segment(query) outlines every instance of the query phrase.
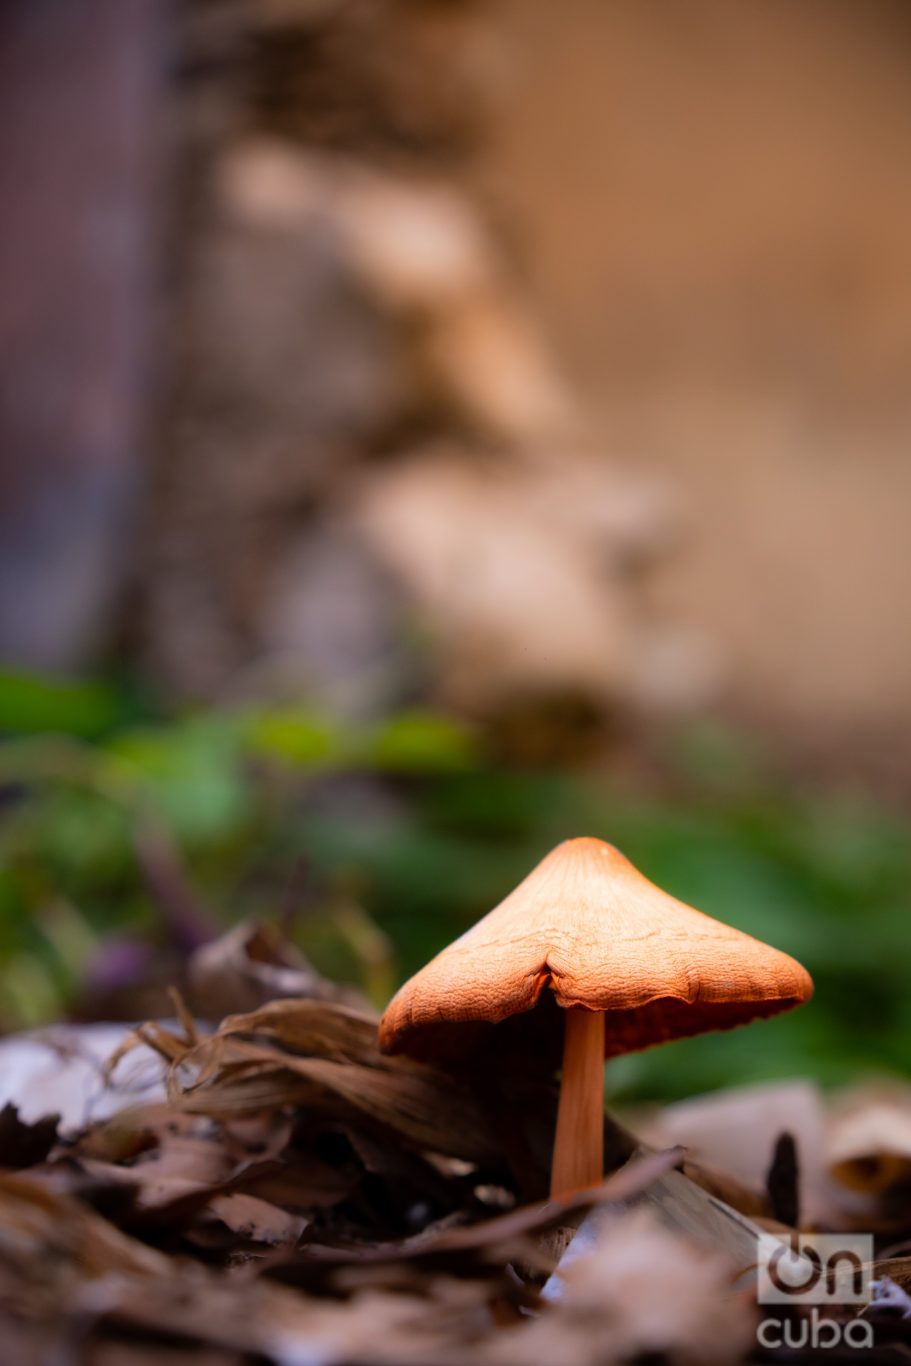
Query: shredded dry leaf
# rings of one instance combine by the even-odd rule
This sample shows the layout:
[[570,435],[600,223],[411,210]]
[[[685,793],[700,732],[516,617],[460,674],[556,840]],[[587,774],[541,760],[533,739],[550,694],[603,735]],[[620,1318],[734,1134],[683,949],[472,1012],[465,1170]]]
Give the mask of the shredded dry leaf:
[[[800,1204],[802,1162],[782,1163],[779,1124],[730,1170],[722,1160],[725,1122],[736,1136],[755,1101],[706,1101],[698,1150],[645,1147],[618,1125],[608,1125],[606,1148],[617,1167],[602,1185],[560,1204],[531,1200],[553,1131],[554,1093],[548,1078],[478,1075],[477,1084],[430,1066],[380,1053],[374,1018],[335,1000],[278,1000],[205,1029],[175,996],[176,1023],[150,1022],[133,1032],[108,1063],[105,1101],[122,1107],[79,1130],[60,1129],[52,1115],[25,1123],[11,1104],[0,1115],[0,1359],[28,1366],[74,1355],[93,1366],[249,1365],[438,1363],[442,1366],[509,1366],[530,1360],[557,1360],[570,1366],[609,1366],[649,1355],[682,1365],[739,1360],[755,1346],[753,1291],[757,1236],[766,1229],[790,1230],[770,1218],[773,1202]],[[880,1342],[905,1342],[910,1335],[900,1307],[911,1280],[903,1238],[911,1231],[911,1197],[901,1180],[842,1197],[865,1201],[894,1241],[873,1268],[880,1284],[895,1286],[865,1310]],[[115,1088],[130,1053],[155,1051],[166,1082],[166,1098],[136,1103]],[[892,1125],[868,1138],[870,1156],[886,1150],[901,1130]],[[708,1144],[705,1117],[715,1105],[717,1142]],[[846,1107],[840,1107],[831,1134],[844,1136]],[[810,1131],[794,1123],[802,1160]],[[782,1098],[766,1106],[779,1120],[788,1108]],[[681,1131],[682,1118],[670,1115],[664,1133]]]

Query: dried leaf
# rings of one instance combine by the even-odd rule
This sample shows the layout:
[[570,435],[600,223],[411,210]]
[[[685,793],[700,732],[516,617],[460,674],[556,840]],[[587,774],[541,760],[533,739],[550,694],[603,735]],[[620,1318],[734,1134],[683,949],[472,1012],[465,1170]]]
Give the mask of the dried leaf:
[[[206,1036],[177,1000],[178,1024],[149,1022],[120,1043],[113,1077],[91,1053],[92,1101],[102,1112],[131,1098],[113,1088],[136,1059],[148,1067],[149,1047],[164,1061],[170,1099],[129,1106],[54,1144],[52,1124],[31,1127],[10,1110],[0,1113],[0,1138],[10,1159],[30,1161],[27,1176],[0,1172],[0,1343],[17,1363],[40,1362],[78,1341],[83,1359],[117,1361],[122,1346],[161,1360],[190,1352],[232,1366],[245,1355],[278,1363],[449,1366],[512,1366],[529,1358],[601,1366],[649,1353],[680,1363],[732,1360],[754,1341],[748,1296],[768,1203],[739,1176],[673,1150],[639,1149],[600,1186],[564,1203],[539,1202],[489,1217],[492,1203],[510,1204],[519,1188],[506,1161],[524,1148],[531,1181],[547,1158],[555,1107],[554,1089],[514,1075],[493,1097],[431,1067],[378,1053],[374,1018],[334,1002],[282,1000],[228,1019]],[[703,1150],[732,1144],[756,1101],[742,1096],[702,1103]],[[900,1183],[853,1197],[899,1234],[910,1231]],[[907,1256],[878,1261],[875,1272],[904,1292],[911,1284]],[[607,1150],[617,1162],[637,1144],[634,1135],[607,1120]],[[560,1270],[559,1293],[536,1290],[577,1228]],[[901,1342],[901,1329],[884,1308],[875,1310],[877,1334]]]
[[277,998],[307,998],[317,1001],[334,1001],[357,1005],[363,1004],[354,989],[340,987],[320,975],[299,950],[284,940],[274,928],[264,923],[245,921],[217,939],[197,949],[190,958],[187,970],[192,1003],[197,1014],[205,1019],[219,1019],[232,1013],[252,1011]]
[[301,1216],[291,1214],[274,1204],[248,1194],[238,1193],[214,1197],[209,1203],[206,1217],[201,1221],[205,1224],[212,1218],[221,1222],[233,1233],[244,1239],[273,1246],[285,1246],[297,1242],[307,1225],[307,1220]]
[[856,1088],[841,1094],[834,1107],[828,1135],[827,1158],[830,1172],[837,1181],[854,1191],[881,1197],[897,1186],[911,1182],[911,1088],[893,1085]]
[[498,1147],[485,1119],[464,1083],[409,1059],[387,1057],[378,1050],[375,1019],[339,1005],[306,1001],[277,1001],[252,1013],[227,1017],[216,1033],[190,1049],[169,1032],[138,1030],[138,1038],[159,1050],[170,1064],[169,1085],[173,1101],[185,1109],[222,1117],[304,1102],[324,1110],[327,1105],[342,1117],[353,1112],[395,1131],[400,1140],[418,1148],[443,1152],[471,1161],[497,1161]]
[[823,1160],[827,1119],[819,1088],[802,1081],[743,1087],[694,1098],[666,1107],[639,1130],[654,1144],[683,1143],[689,1150],[688,1157],[699,1165],[723,1171],[751,1190],[762,1191],[778,1138],[784,1130],[793,1135],[801,1173],[801,1197],[804,1217],[811,1225],[829,1214],[831,1206]]
[[799,1166],[794,1138],[788,1131],[778,1137],[766,1181],[771,1215],[784,1224],[797,1227],[799,1222]]
[[0,1168],[19,1170],[38,1164],[47,1156],[56,1140],[60,1115],[51,1115],[30,1124],[22,1121],[14,1104],[8,1102],[0,1112]]
[[70,1265],[80,1276],[94,1278],[114,1273],[151,1276],[168,1274],[170,1263],[162,1254],[127,1237],[106,1220],[71,1197],[54,1191],[26,1176],[0,1172],[0,1257],[14,1257],[28,1277],[40,1277],[49,1267],[51,1257],[63,1267]]
[[640,1209],[614,1218],[606,1224],[595,1246],[560,1270],[562,1292],[553,1311],[504,1337],[493,1357],[505,1364],[533,1360],[571,1361],[584,1366],[644,1358],[694,1364],[738,1361],[756,1346],[753,1317],[740,1296],[730,1291],[730,1268],[724,1255],[669,1231],[652,1210]]
[[61,1134],[83,1128],[90,1120],[104,1118],[138,1102],[163,1097],[162,1067],[159,1059],[147,1051],[140,1040],[131,1044],[132,1057],[130,1065],[119,1070],[115,1085],[105,1076],[105,1061],[134,1032],[121,1025],[61,1025],[0,1040],[0,1104],[15,1104],[22,1122],[32,1123],[52,1113],[58,1115]]

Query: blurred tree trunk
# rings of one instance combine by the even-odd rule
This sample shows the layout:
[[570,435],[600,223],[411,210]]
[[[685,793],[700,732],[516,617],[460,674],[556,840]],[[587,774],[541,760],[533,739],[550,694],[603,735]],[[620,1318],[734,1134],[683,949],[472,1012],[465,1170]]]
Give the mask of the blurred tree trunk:
[[139,482],[141,413],[147,390],[153,212],[168,5],[149,0],[7,0],[0,11],[0,202],[3,206],[0,306],[0,659],[15,666],[59,670],[77,668],[97,652],[127,571],[126,554]]

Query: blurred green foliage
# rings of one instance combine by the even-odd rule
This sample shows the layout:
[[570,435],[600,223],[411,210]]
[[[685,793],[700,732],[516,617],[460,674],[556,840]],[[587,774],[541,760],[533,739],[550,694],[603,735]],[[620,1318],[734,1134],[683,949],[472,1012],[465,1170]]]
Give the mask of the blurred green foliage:
[[181,925],[161,902],[140,854],[150,831],[177,850],[216,927],[250,914],[275,915],[285,909],[302,865],[308,873],[303,908],[290,922],[296,942],[326,972],[356,981],[377,1000],[497,902],[555,842],[572,834],[591,833],[616,842],[648,876],[679,897],[796,955],[814,974],[818,994],[811,1005],[787,1017],[622,1058],[607,1068],[608,1088],[618,1096],[678,1096],[724,1085],[798,1073],[836,1084],[863,1072],[909,1071],[911,854],[903,814],[843,795],[798,795],[768,776],[742,736],[704,724],[681,733],[660,785],[583,771],[510,770],[485,760],[482,743],[463,727],[441,716],[411,711],[370,726],[348,726],[301,706],[235,709],[156,718],[115,686],[0,678],[0,1020],[6,1028],[39,1022],[66,1011],[111,937],[129,935],[159,948],[181,944]]

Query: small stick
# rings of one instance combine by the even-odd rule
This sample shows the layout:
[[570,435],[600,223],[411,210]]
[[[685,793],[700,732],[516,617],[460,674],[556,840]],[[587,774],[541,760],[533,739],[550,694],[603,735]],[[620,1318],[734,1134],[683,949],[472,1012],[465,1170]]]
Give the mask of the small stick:
[[604,1111],[603,1077],[605,1025],[604,1013],[577,1007],[566,1009],[562,1077],[551,1176],[551,1199],[561,1199],[603,1181]]

